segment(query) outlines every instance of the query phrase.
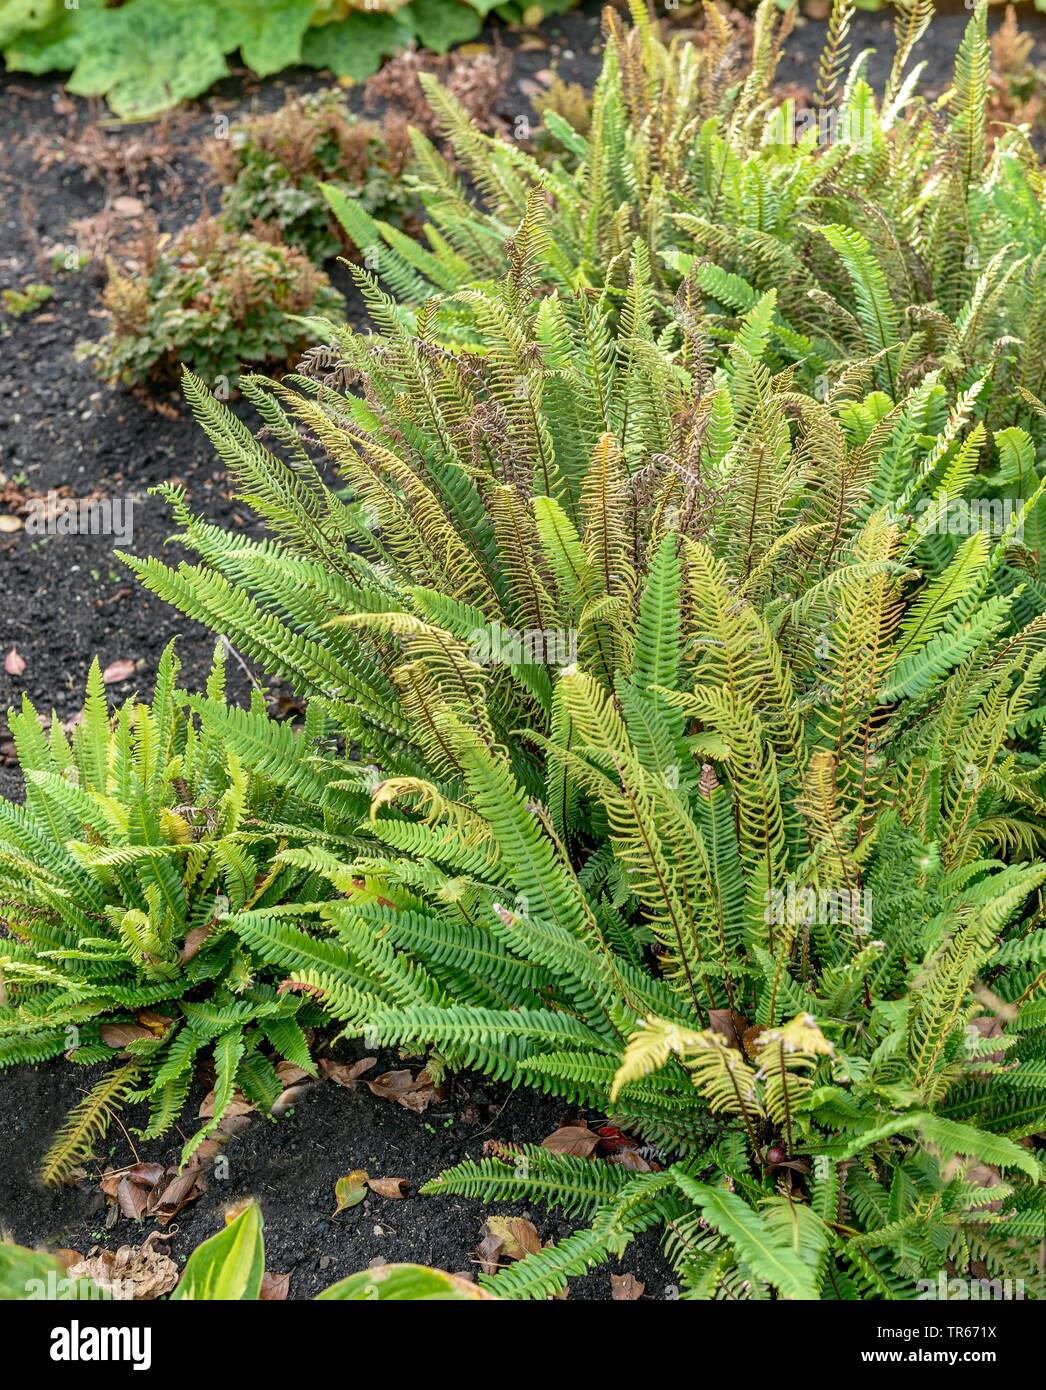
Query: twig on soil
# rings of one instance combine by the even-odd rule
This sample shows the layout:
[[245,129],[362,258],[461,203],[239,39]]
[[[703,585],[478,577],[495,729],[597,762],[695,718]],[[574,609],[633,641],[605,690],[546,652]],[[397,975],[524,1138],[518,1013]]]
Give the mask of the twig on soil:
[[254,687],[260,691],[262,688],[261,684],[236,650],[232,645],[228,638],[223,635],[222,638],[223,647],[227,654],[231,654]]

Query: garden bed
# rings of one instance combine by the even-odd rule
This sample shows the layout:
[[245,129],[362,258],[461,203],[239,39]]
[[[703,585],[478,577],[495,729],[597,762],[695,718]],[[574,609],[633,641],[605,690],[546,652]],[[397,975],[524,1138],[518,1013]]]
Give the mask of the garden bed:
[[[447,1096],[420,1114],[372,1094],[361,1081],[353,1090],[327,1082],[306,1088],[291,1112],[274,1121],[255,1115],[224,1149],[228,1178],[209,1177],[209,1189],[180,1211],[166,1230],[174,1235],[167,1248],[179,1264],[198,1244],[221,1228],[224,1208],[250,1195],[260,1202],[264,1216],[267,1266],[272,1273],[291,1274],[289,1298],[304,1299],[373,1262],[417,1262],[474,1277],[481,1265],[477,1254],[488,1215],[509,1214],[531,1220],[543,1242],[568,1236],[573,1225],[520,1203],[490,1206],[456,1196],[421,1196],[418,1187],[443,1169],[466,1158],[479,1158],[489,1140],[510,1144],[539,1142],[563,1124],[585,1119],[556,1100],[464,1076],[447,1085]],[[176,1164],[184,1137],[194,1130],[204,1086],[197,1086],[179,1127],[165,1141],[133,1142],[114,1127],[97,1159],[74,1185],[43,1189],[37,1176],[41,1158],[66,1113],[98,1075],[66,1064],[35,1069],[21,1068],[3,1076],[0,1111],[0,1229],[20,1243],[86,1251],[141,1244],[154,1222],[138,1223],[122,1215],[110,1226],[106,1215],[115,1215],[98,1182],[105,1168],[121,1169],[138,1161]],[[635,1244],[621,1261],[571,1283],[571,1298],[610,1299],[610,1274],[630,1274],[645,1286],[644,1298],[670,1298],[674,1279],[653,1235]],[[358,1168],[375,1178],[405,1178],[404,1198],[392,1201],[371,1192],[363,1203],[335,1216],[337,1179]],[[393,1054],[380,1054],[371,1076],[406,1065]],[[130,1109],[124,1119],[129,1128],[142,1117]],[[349,1060],[363,1055],[360,1049],[336,1054]]]
[[[74,352],[78,343],[101,333],[97,304],[101,265],[54,278],[54,297],[42,313],[4,322],[5,377],[0,383],[0,481],[39,495],[67,484],[75,495],[134,498],[134,553],[157,554],[172,531],[165,504],[147,494],[151,485],[174,478],[185,485],[193,506],[209,519],[251,529],[252,515],[231,498],[225,471],[177,392],[155,399],[108,388]],[[176,633],[187,686],[199,685],[210,663],[214,639],[142,590],[113,558],[111,537],[82,535],[33,542],[24,534],[0,535],[0,584],[4,598],[4,649],[14,643],[27,665],[17,679],[0,670],[0,708],[27,695],[41,708],[67,719],[78,710],[87,668],[96,653],[104,666],[121,659],[135,662],[135,676],[112,687],[117,697],[138,686],[147,692],[159,652]],[[71,156],[43,168],[41,155],[102,112],[62,92],[58,81],[5,73],[0,74],[0,175],[6,255],[0,263],[0,291],[37,277],[39,248],[75,241],[74,223],[98,215],[107,201],[103,183],[88,180]],[[218,95],[174,119],[165,166],[114,186],[110,199],[131,196],[156,216],[161,232],[172,233],[196,216],[201,180],[213,208],[218,194],[199,147],[214,131],[214,115],[277,107],[289,91],[315,90],[325,84],[318,73],[305,71],[247,85],[226,81]],[[513,49],[512,77],[496,108],[507,123],[528,110],[541,72],[553,65],[564,80],[590,86],[599,65],[599,4],[593,3],[546,23],[541,33],[548,48],[533,48],[524,37],[492,26],[488,36]],[[940,14],[920,45],[932,90],[945,84],[968,14]],[[779,82],[809,87],[824,35],[824,23],[808,21],[792,34],[779,69]],[[851,51],[876,46],[869,76],[881,83],[893,49],[892,24],[879,13],[856,12]],[[10,796],[17,791],[18,774],[9,749],[0,744],[0,793]],[[1026,12],[1021,23],[1036,35],[1037,58],[1046,56],[1046,19]],[[349,320],[365,316],[348,276],[334,269],[335,281],[347,296]],[[249,687],[243,671],[234,665],[230,677],[241,697]],[[118,137],[124,142],[141,141],[141,128],[131,127]],[[234,407],[246,420],[251,409],[234,401]]]
[[[16,510],[23,500],[68,486],[76,497],[133,499],[134,538],[123,547],[141,556],[159,553],[171,528],[167,507],[147,489],[171,479],[185,486],[193,508],[208,519],[253,533],[255,517],[233,497],[224,469],[177,394],[155,398],[109,389],[74,352],[78,341],[97,336],[98,267],[51,276],[50,249],[76,241],[74,224],[102,213],[138,226],[152,213],[162,233],[173,233],[193,217],[209,174],[198,149],[214,128],[214,115],[275,108],[287,93],[325,85],[313,72],[257,82],[228,81],[214,97],[172,120],[156,162],[129,177],[90,180],[64,141],[78,138],[96,111],[62,93],[58,82],[7,73],[0,80],[0,184],[6,257],[0,264],[0,290],[43,278],[55,292],[43,311],[5,322],[5,371],[0,393],[0,512]],[[308,1298],[334,1280],[376,1261],[413,1261],[473,1273],[487,1207],[458,1197],[422,1198],[416,1189],[445,1166],[482,1153],[484,1141],[539,1143],[560,1125],[583,1119],[560,1102],[466,1077],[451,1081],[446,1098],[419,1116],[369,1092],[325,1083],[308,1088],[278,1123],[255,1117],[228,1145],[229,1174],[177,1215],[171,1249],[179,1260],[220,1225],[224,1205],[251,1194],[263,1205],[269,1270],[291,1274],[290,1298]],[[23,693],[64,722],[78,710],[89,661],[134,664],[109,686],[114,698],[151,690],[159,652],[176,633],[186,687],[203,685],[215,639],[145,592],[114,557],[112,536],[31,537],[24,530],[0,535],[1,648],[16,648],[25,670],[0,675],[0,707],[19,701]],[[143,1160],[174,1163],[202,1096],[194,1090],[179,1138],[136,1146],[117,1128],[75,1185],[44,1191],[35,1180],[38,1159],[86,1080],[84,1070],[60,1063],[0,1073],[0,1230],[21,1242],[86,1249],[138,1243],[144,1233],[124,1216],[108,1227],[99,1172]],[[498,40],[513,51],[512,78],[496,105],[506,123],[526,110],[552,64],[564,80],[591,84],[600,52],[598,6],[588,6],[544,25],[542,48],[530,37],[502,32]],[[333,1217],[336,1179],[356,1167],[410,1184],[402,1202],[375,1196]],[[634,1275],[650,1299],[671,1296],[672,1275],[652,1235],[638,1242],[613,1272]],[[825,25],[807,21],[792,35],[778,74],[782,84],[810,85]],[[919,54],[943,86],[968,16],[964,11],[936,19]],[[881,80],[892,50],[891,25],[878,14],[857,13],[851,51],[878,45],[869,76]],[[571,1283],[571,1298],[611,1298],[609,1272],[605,1269]],[[0,740],[0,793],[17,799],[20,781],[11,745]],[[543,1241],[568,1235],[573,1225],[518,1206],[510,1211],[533,1220]],[[230,693],[242,701],[255,673],[236,659],[230,663]],[[366,314],[346,274],[332,273],[348,299],[350,320],[363,323]],[[1023,16],[1036,29],[1037,57],[1046,54],[1044,20]],[[141,140],[140,129],[121,131],[121,142]],[[233,409],[248,419],[250,408],[237,400]],[[379,1069],[403,1064],[388,1054]]]

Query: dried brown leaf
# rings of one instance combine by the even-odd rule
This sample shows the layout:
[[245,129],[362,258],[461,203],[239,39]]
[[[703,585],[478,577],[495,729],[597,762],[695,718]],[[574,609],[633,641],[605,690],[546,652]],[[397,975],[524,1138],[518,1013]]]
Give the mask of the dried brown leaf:
[[129,659],[118,659],[107,666],[103,671],[102,678],[104,684],[117,684],[129,679],[135,674],[136,666],[134,661]]
[[358,1078],[377,1064],[377,1058],[371,1057],[365,1057],[351,1064],[345,1064],[337,1063],[329,1059],[320,1060],[319,1067],[322,1076],[337,1085],[353,1089]]
[[99,1030],[100,1039],[107,1047],[122,1049],[132,1042],[153,1038],[154,1034],[148,1028],[138,1024],[102,1024]]
[[552,1152],[589,1158],[600,1142],[600,1136],[584,1125],[562,1126],[542,1141],[542,1147]]
[[611,1274],[612,1301],[635,1301],[641,1298],[645,1290],[646,1284],[639,1280],[631,1272],[622,1275]]
[[386,1177],[384,1178],[368,1179],[368,1186],[380,1196],[390,1199],[401,1199],[406,1195],[403,1189],[409,1186],[407,1179],[394,1177]]
[[541,1250],[541,1241],[535,1226],[528,1219],[518,1217],[491,1216],[487,1221],[486,1226],[487,1232],[501,1242],[502,1252],[507,1258],[517,1260],[522,1259]]
[[422,1070],[415,1078],[408,1069],[388,1071],[367,1084],[373,1094],[395,1102],[416,1113],[423,1113],[439,1096],[437,1089],[433,1086],[428,1071]]
[[290,1273],[275,1274],[266,1271],[263,1276],[261,1287],[258,1296],[261,1301],[286,1301],[289,1295]]

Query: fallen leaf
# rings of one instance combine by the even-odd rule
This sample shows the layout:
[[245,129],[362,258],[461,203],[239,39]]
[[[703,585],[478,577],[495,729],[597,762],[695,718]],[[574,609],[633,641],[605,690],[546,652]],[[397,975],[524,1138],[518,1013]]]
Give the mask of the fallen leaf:
[[262,1301],[286,1301],[289,1294],[290,1273],[274,1274],[266,1271],[263,1276],[258,1298]]
[[111,206],[112,210],[119,216],[128,218],[140,216],[144,213],[145,209],[144,203],[138,198],[128,195],[120,195],[113,199]]
[[213,922],[209,922],[191,930],[184,939],[179,959],[180,965],[185,965],[196,956],[213,928]]
[[583,1157],[589,1157],[600,1142],[600,1136],[585,1125],[563,1126],[542,1141],[542,1147],[552,1152]]
[[605,1125],[598,1128],[600,1150],[602,1154],[608,1155],[620,1152],[627,1149],[633,1149],[637,1147],[636,1142],[626,1135],[615,1126]]
[[6,655],[4,661],[4,668],[6,673],[12,676],[21,676],[24,672],[26,668],[26,661],[13,645],[10,650]]
[[277,1117],[282,1115],[296,1104],[309,1088],[309,1085],[296,1085],[285,1088],[273,1103],[270,1113]]
[[721,1035],[730,1046],[738,1050],[742,1049],[744,1035],[749,1026],[748,1021],[744,1017],[734,1010],[726,1008],[709,1010],[709,1019],[711,1030]]
[[149,1030],[154,1036],[163,1037],[174,1020],[170,1017],[148,1010],[141,1010],[136,1015],[136,1019],[139,1024]]
[[313,1080],[311,1074],[292,1062],[284,1060],[278,1063],[275,1068],[276,1074],[285,1086],[291,1086],[300,1081]]
[[206,1183],[199,1165],[194,1163],[180,1173],[173,1165],[165,1169],[165,1178],[153,1191],[147,1213],[162,1225],[169,1223],[186,1205],[195,1200],[206,1190]]
[[240,1133],[250,1125],[250,1114],[226,1114],[222,1116],[215,1133],[227,1138],[232,1137]]
[[337,1204],[334,1215],[338,1215],[343,1211],[357,1205],[365,1199],[367,1193],[368,1175],[366,1170],[358,1169],[338,1179],[335,1185],[335,1192]]
[[499,1267],[499,1257],[503,1248],[503,1241],[498,1237],[488,1232],[483,1238],[476,1250],[480,1265],[484,1273],[491,1275],[495,1274]]
[[140,1221],[146,1215],[149,1199],[150,1189],[131,1180],[126,1174],[119,1183],[116,1194],[117,1204],[122,1215],[131,1219]]
[[[223,1117],[250,1115],[256,1108],[237,1090],[223,1113]],[[204,1098],[199,1107],[199,1118],[206,1119],[213,1117],[215,1096],[213,1089]]]
[[122,1049],[127,1047],[130,1043],[144,1039],[152,1039],[154,1035],[149,1028],[136,1024],[103,1024],[99,1030],[100,1039],[107,1047]]
[[380,1196],[390,1199],[402,1199],[405,1195],[403,1188],[409,1185],[405,1178],[386,1177],[386,1178],[368,1179],[368,1186]]
[[159,1232],[152,1232],[140,1247],[122,1246],[116,1251],[101,1251],[69,1267],[67,1273],[71,1279],[89,1278],[116,1298],[140,1301],[154,1300],[170,1292],[178,1282],[179,1269],[165,1250],[155,1248],[153,1242],[165,1239]]
[[319,1064],[321,1076],[337,1085],[353,1089],[358,1078],[377,1064],[377,1058],[371,1057],[365,1057],[351,1064],[340,1064],[327,1059],[321,1060]]
[[118,659],[107,666],[103,672],[102,679],[104,684],[121,683],[134,675],[136,668],[134,661],[127,659]]
[[419,1072],[416,1078],[406,1069],[388,1071],[367,1084],[373,1094],[395,1102],[416,1113],[421,1113],[440,1097],[426,1070]]
[[620,1275],[611,1273],[612,1301],[637,1301],[645,1291],[645,1284],[630,1273]]
[[606,1161],[636,1172],[647,1172],[654,1171],[654,1166],[635,1149],[623,1149],[607,1156]]
[[99,1185],[105,1196],[112,1202],[116,1202],[121,1183],[126,1180],[147,1190],[151,1191],[164,1177],[167,1171],[164,1165],[157,1163],[140,1163],[125,1169],[108,1168],[103,1172]]
[[487,1219],[486,1227],[487,1232],[501,1242],[503,1252],[506,1257],[517,1260],[540,1251],[542,1247],[539,1235],[533,1223],[521,1217],[508,1217],[494,1216]]

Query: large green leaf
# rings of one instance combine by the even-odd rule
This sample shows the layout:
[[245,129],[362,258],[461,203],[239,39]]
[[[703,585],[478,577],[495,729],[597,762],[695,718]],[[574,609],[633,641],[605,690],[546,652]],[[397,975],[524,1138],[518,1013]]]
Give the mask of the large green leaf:
[[383,57],[393,54],[406,47],[410,42],[411,32],[398,18],[388,14],[356,12],[340,22],[309,29],[302,44],[302,62],[310,66],[329,69],[339,76],[361,81],[377,70]]
[[37,74],[58,70],[72,70],[80,58],[89,29],[86,19],[91,12],[104,10],[104,0],[81,0],[78,9],[66,9],[59,0],[54,0],[50,7],[50,18],[42,25],[8,29],[5,25],[9,8],[16,12],[21,7],[33,6],[43,11],[44,4],[36,5],[36,0],[6,0],[6,8],[0,10],[0,44],[4,49],[4,59],[9,69]]
[[346,1301],[455,1301],[496,1300],[496,1296],[465,1279],[439,1270],[412,1264],[391,1264],[379,1266],[354,1274],[332,1285],[317,1295],[317,1300]]
[[5,46],[22,33],[43,30],[53,24],[61,8],[61,0],[0,0],[0,46]]
[[443,53],[454,45],[474,38],[482,31],[481,0],[473,6],[462,0],[411,0],[410,4],[400,12],[400,17],[409,24],[423,46],[436,52]]
[[82,53],[67,87],[74,94],[106,96],[113,110],[120,116],[143,118],[157,114],[186,98],[198,95],[230,72],[225,60],[226,42],[222,31],[223,5],[200,6],[196,0],[133,0],[116,10],[90,10],[78,16],[83,30]]
[[228,13],[222,29],[229,47],[238,47],[243,61],[260,76],[270,75],[301,61],[303,40],[314,8],[314,0],[221,0],[220,8]]
[[244,1301],[258,1299],[264,1273],[264,1248],[261,1212],[257,1202],[251,1201],[221,1232],[205,1241],[193,1251],[186,1264],[181,1280],[170,1297],[175,1300]]
[[109,1295],[88,1279],[69,1280],[64,1266],[57,1258],[44,1252],[31,1250],[3,1240],[0,1244],[0,1301],[80,1301],[108,1299]]

